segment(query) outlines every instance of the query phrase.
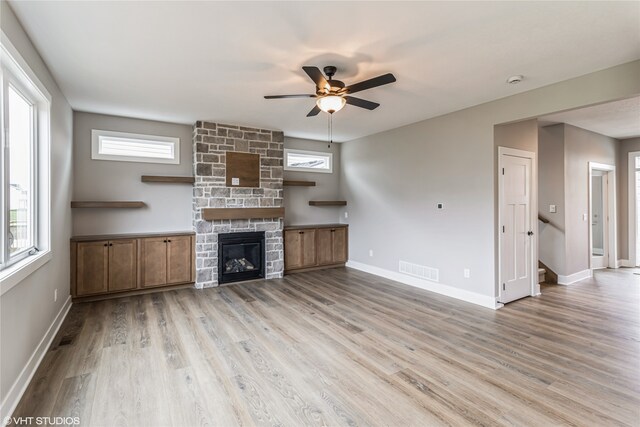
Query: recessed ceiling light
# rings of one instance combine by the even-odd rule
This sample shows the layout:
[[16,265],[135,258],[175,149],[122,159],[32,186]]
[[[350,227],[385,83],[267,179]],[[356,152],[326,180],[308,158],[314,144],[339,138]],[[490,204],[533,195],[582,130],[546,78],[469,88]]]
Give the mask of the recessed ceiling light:
[[521,75],[516,75],[512,76],[507,79],[507,83],[512,84],[516,84],[520,83],[523,79],[524,77]]

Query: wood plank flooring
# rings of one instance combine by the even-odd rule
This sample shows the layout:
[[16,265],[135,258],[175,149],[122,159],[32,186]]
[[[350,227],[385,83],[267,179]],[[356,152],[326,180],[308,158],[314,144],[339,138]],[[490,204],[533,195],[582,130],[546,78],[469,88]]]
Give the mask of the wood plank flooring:
[[598,272],[594,279],[570,286],[543,286],[543,296],[523,299],[495,312],[349,269],[342,268],[291,275],[282,279],[203,290],[185,289],[74,305],[18,407],[13,415],[79,417],[83,426],[227,426],[277,425],[281,426],[366,425],[376,426],[503,425],[540,426],[560,425],[593,426],[640,426],[640,277],[630,269]]

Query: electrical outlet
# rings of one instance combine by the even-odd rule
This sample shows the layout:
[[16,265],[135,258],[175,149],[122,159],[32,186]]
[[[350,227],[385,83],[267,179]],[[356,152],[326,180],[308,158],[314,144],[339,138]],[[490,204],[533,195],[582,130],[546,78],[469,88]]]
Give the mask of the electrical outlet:
[[348,218],[348,212],[345,211],[344,214],[345,219]]
[[557,208],[556,205],[549,205],[549,212],[551,213],[555,213],[557,212]]
[[54,302],[57,302],[58,296],[58,290],[56,289],[54,289]]
[[240,181],[238,177],[232,177],[232,185],[236,186],[240,185]]
[[369,251],[369,256],[372,257],[373,257],[373,251],[371,248]]
[[466,268],[463,271],[464,278],[470,278],[470,269]]

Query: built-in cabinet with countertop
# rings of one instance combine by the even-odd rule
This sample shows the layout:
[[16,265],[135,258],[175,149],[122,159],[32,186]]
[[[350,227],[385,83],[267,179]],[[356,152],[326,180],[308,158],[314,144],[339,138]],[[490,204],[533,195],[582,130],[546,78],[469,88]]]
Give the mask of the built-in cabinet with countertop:
[[333,267],[344,266],[348,258],[348,224],[322,224],[316,225],[288,226],[284,227],[285,273],[290,273],[325,267]]
[[71,238],[71,290],[74,298],[105,295],[122,292],[192,283],[195,278],[194,234],[190,232],[182,233],[154,233],[94,236],[79,236]]

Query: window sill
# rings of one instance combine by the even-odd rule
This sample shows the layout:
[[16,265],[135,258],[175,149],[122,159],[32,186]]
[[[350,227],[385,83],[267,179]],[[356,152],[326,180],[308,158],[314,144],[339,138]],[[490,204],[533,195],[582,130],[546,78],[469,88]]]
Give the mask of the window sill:
[[51,251],[45,251],[29,257],[15,264],[0,272],[0,295],[3,295],[49,261],[51,258]]

